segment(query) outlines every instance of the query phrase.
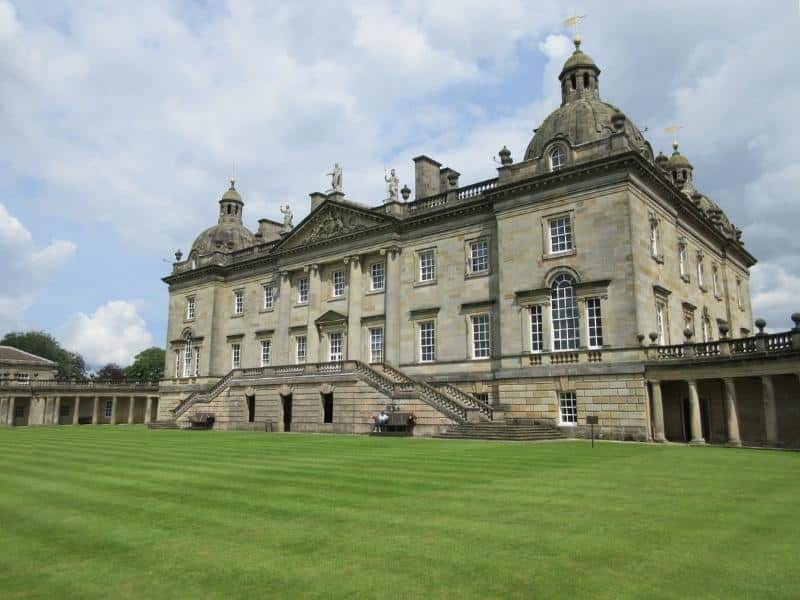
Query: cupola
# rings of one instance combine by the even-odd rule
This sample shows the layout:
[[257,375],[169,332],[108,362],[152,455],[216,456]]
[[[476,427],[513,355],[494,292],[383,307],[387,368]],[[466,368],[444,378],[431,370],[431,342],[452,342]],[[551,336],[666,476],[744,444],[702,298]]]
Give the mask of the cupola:
[[219,202],[220,210],[218,223],[235,223],[242,224],[243,202],[241,197],[235,188],[235,180],[231,178],[229,189],[223,195]]
[[666,164],[666,169],[669,176],[675,185],[681,188],[687,185],[693,189],[693,167],[687,158],[679,152],[677,141],[673,143],[673,152],[669,160]]
[[559,76],[562,93],[562,105],[580,99],[591,99],[600,100],[598,78],[600,71],[593,59],[580,49],[581,39],[577,35],[574,40],[575,49],[573,53],[565,63]]

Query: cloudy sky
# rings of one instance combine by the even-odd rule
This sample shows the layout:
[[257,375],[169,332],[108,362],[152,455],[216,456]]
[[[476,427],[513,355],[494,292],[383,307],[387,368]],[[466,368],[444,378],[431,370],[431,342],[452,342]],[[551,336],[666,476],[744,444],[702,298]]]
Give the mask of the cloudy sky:
[[597,2],[396,0],[389,2],[150,1],[125,2],[0,0],[0,321],[0,334],[12,329],[44,327],[95,364],[111,360],[125,363],[142,348],[165,341],[167,294],[162,278],[177,247],[187,251],[197,233],[216,222],[217,202],[233,172],[245,201],[245,223],[254,229],[260,217],[279,219],[279,203],[290,202],[298,220],[308,212],[308,193],[327,188],[326,174],[335,160],[343,164],[345,193],[354,200],[375,204],[384,197],[383,167],[396,166],[402,183],[413,185],[411,157],[425,153],[462,172],[462,183],[492,177],[496,153],[505,143],[519,159],[534,129],[560,103],[556,76],[572,45],[561,23],[572,11],[588,15],[582,28],[585,49],[601,66],[601,93],[643,128],[656,150],[670,151],[666,125],[680,123],[681,149],[694,163],[696,186],[716,200],[743,230],[747,247],[761,260],[753,272],[754,311],[776,329],[789,327],[788,314],[800,308],[800,197],[800,69],[797,64],[798,0],[744,1]]

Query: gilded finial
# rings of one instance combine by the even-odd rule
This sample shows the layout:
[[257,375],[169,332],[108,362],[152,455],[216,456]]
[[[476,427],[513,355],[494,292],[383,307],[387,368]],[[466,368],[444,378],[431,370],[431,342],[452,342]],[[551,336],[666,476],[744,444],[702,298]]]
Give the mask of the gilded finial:
[[665,132],[671,134],[673,139],[672,144],[674,152],[677,152],[678,148],[677,132],[682,128],[682,126],[676,125],[672,125],[666,128],[665,127]]
[[233,190],[235,189],[235,179],[232,177],[230,180],[230,189]]

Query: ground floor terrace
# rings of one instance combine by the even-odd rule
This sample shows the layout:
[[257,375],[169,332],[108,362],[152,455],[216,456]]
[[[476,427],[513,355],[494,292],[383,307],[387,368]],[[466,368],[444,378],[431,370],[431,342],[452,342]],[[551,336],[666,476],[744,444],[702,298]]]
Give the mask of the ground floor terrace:
[[27,384],[0,384],[0,426],[57,425],[146,424],[157,419],[159,400],[156,384],[145,385],[125,384],[98,384],[58,382],[38,382]]
[[681,445],[572,441],[535,444],[336,435],[155,431],[140,426],[0,428],[0,452],[3,456],[3,491],[0,495],[0,597],[151,598],[216,597],[451,598],[794,598],[800,583],[795,560],[800,552],[800,522],[797,518],[800,453]]

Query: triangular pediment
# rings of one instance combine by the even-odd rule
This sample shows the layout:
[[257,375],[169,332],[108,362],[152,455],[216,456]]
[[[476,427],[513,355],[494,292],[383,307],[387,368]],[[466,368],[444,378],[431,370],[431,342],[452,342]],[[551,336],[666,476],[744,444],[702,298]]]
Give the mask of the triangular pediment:
[[375,213],[367,209],[334,201],[328,200],[313,211],[294,229],[285,237],[279,245],[280,250],[290,249],[313,244],[363,231],[389,223],[392,219],[387,216]]
[[343,323],[347,321],[347,316],[333,310],[329,310],[314,321],[317,326],[331,325]]

